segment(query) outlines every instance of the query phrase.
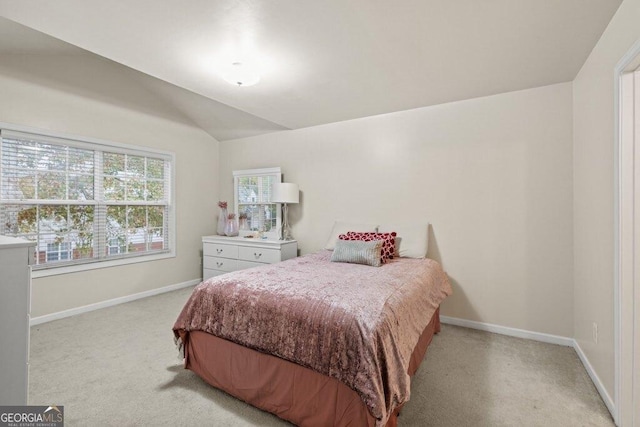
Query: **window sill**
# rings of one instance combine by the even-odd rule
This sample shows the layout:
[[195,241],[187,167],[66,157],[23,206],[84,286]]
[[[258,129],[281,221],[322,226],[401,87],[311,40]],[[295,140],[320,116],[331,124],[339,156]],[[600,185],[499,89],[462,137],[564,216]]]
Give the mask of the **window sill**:
[[92,270],[96,269],[107,268],[131,264],[133,264],[159,260],[176,257],[175,251],[170,251],[156,254],[144,255],[133,257],[123,258],[104,261],[99,261],[80,264],[45,268],[37,270],[33,270],[31,276],[34,279],[51,276]]

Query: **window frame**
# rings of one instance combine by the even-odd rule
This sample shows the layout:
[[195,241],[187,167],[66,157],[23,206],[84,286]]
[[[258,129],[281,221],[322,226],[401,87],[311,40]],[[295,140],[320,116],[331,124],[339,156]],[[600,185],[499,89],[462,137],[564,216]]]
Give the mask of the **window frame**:
[[[280,167],[273,167],[269,168],[251,169],[233,171],[234,183],[234,212],[238,215],[239,211],[238,207],[239,183],[239,178],[246,177],[273,176],[276,182],[282,182],[282,175]],[[282,211],[280,203],[266,203],[276,205],[276,228],[268,232],[264,232],[264,237],[277,240],[280,235],[280,230],[282,226]],[[255,231],[240,230],[238,235],[242,236],[253,235]]]
[[[176,157],[174,152],[125,143],[114,142],[92,137],[79,136],[66,133],[0,122],[0,140],[2,131],[30,134],[40,142],[44,143],[61,144],[71,147],[76,147],[105,152],[114,152],[137,156],[162,158],[170,164],[170,176],[167,180],[169,194],[166,200],[168,204],[167,213],[168,217],[166,230],[168,234],[167,249],[161,252],[145,253],[125,256],[121,258],[115,257],[99,259],[89,259],[85,261],[73,264],[62,264],[52,263],[33,270],[31,276],[36,278],[111,267],[152,261],[176,257],[176,209],[175,205],[176,197]],[[94,177],[98,176],[99,172],[94,172]],[[0,162],[0,172],[2,167]]]

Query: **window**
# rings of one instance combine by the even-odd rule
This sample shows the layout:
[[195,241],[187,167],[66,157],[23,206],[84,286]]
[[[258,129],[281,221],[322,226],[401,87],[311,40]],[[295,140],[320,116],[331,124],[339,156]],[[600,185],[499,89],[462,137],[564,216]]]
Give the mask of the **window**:
[[46,254],[46,262],[50,262],[62,260],[66,260],[70,259],[70,249],[71,247],[69,243],[47,243]]
[[247,221],[250,231],[241,232],[241,234],[248,234],[256,231],[260,231],[264,232],[265,236],[272,238],[278,238],[278,230],[281,225],[281,217],[279,205],[271,202],[272,187],[274,182],[281,182],[281,171],[279,167],[273,168],[245,170],[234,171],[235,212],[239,214],[244,213],[247,215]]
[[113,255],[122,253],[126,253],[126,251],[125,240],[121,238],[111,238],[109,240],[108,253],[109,255]]
[[172,252],[173,230],[171,195],[173,157],[167,153],[154,152],[101,142],[82,141],[1,129],[0,134],[0,234],[25,238],[37,242],[34,269],[38,269]]

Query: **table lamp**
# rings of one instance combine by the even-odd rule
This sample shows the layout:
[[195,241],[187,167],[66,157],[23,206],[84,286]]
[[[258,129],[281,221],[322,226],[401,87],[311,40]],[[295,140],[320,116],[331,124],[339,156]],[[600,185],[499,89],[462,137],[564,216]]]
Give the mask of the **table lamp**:
[[283,204],[283,221],[280,240],[293,240],[290,226],[288,222],[288,204],[299,203],[299,188],[297,184],[289,183],[273,183],[271,202]]

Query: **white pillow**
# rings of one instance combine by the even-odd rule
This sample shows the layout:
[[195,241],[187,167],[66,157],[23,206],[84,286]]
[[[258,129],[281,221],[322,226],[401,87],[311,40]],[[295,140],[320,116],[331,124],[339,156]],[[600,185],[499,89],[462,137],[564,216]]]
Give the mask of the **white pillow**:
[[400,225],[387,224],[379,226],[379,233],[396,231],[397,235],[395,241],[396,255],[400,257],[417,258],[425,258],[428,250],[428,235],[429,223],[416,223],[412,224]]
[[376,232],[378,226],[374,224],[367,224],[351,222],[340,221],[336,220],[334,224],[329,239],[325,245],[325,249],[333,250],[340,234],[345,234],[349,231]]

